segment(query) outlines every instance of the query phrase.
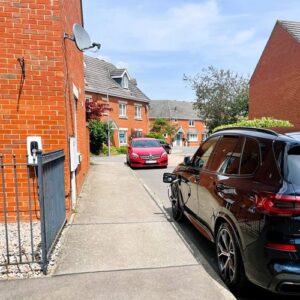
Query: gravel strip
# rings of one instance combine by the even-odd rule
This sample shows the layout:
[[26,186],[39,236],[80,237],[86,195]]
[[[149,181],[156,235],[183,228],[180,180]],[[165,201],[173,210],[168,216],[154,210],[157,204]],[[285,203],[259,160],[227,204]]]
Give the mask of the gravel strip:
[[[41,277],[45,276],[42,272],[40,263],[41,259],[41,239],[40,222],[34,221],[32,224],[32,236],[33,246],[32,248],[31,237],[30,222],[24,222],[20,223],[20,238],[19,240],[18,227],[17,223],[7,223],[8,239],[8,254],[10,262],[15,264],[11,265],[0,266],[0,280],[6,279],[31,278]],[[6,233],[5,225],[1,222],[0,227],[0,265],[7,264],[8,260],[7,254]],[[57,259],[61,244],[63,232],[57,243],[51,255],[48,266],[48,275],[56,268],[56,259]],[[22,264],[20,263],[20,259],[22,260]]]

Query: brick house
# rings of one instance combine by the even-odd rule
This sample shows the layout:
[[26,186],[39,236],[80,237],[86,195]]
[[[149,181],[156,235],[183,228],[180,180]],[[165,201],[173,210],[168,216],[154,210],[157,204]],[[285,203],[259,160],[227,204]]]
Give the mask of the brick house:
[[[80,190],[89,167],[88,131],[86,127],[83,64],[83,54],[76,47],[74,42],[64,38],[64,33],[72,34],[73,23],[83,24],[82,5],[81,0],[33,0],[29,1],[15,0],[2,0],[0,8],[1,35],[0,44],[0,106],[0,153],[4,155],[4,160],[9,162],[13,153],[17,160],[26,164],[26,144],[28,136],[37,136],[41,137],[43,152],[59,149],[63,149],[65,154],[65,191],[66,207],[70,212],[71,198],[76,198],[76,193]],[[70,152],[70,141],[72,137],[77,143],[77,150],[81,158],[80,163],[72,175],[76,180],[76,188],[71,189]],[[22,191],[22,182],[20,182],[20,201],[26,198]],[[19,204],[25,209],[28,202]],[[7,185],[11,182],[8,176]],[[38,201],[35,197],[34,201]]]
[[126,69],[119,69],[112,64],[102,60],[84,55],[85,69],[85,88],[87,101],[95,101],[101,103],[108,103],[112,110],[101,117],[102,121],[110,123],[113,129],[112,144],[117,147],[126,145],[131,137],[139,137],[143,136],[149,132],[149,121],[148,117],[149,103],[149,99],[137,86],[137,81],[131,78]]
[[260,58],[250,81],[250,90],[249,113],[249,118],[259,118],[265,116],[288,120],[296,126],[290,130],[300,130],[300,101],[299,103],[300,92],[300,22],[282,21],[277,21],[274,27],[270,37]]
[[202,140],[206,138],[206,130],[204,122],[199,117],[196,112],[193,108],[193,103],[191,102],[170,100],[153,100],[150,104],[150,111],[149,116],[151,125],[158,118],[163,118],[168,120],[176,126],[176,132],[174,137],[169,136],[165,135],[166,140],[174,146],[198,146]]

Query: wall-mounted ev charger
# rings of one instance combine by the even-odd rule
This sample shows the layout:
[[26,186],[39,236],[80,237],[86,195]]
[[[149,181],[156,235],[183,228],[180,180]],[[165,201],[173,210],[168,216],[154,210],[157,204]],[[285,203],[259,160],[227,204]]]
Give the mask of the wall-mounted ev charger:
[[37,165],[37,158],[36,151],[38,150],[42,150],[42,141],[40,136],[28,136],[27,139],[27,145],[28,165]]

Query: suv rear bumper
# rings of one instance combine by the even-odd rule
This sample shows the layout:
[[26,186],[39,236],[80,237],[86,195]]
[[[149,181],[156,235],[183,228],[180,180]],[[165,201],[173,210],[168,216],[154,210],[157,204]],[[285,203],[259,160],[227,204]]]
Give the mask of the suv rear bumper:
[[300,295],[300,275],[296,274],[283,273],[276,275],[275,275],[271,281],[269,286],[268,289],[277,293],[291,295]]

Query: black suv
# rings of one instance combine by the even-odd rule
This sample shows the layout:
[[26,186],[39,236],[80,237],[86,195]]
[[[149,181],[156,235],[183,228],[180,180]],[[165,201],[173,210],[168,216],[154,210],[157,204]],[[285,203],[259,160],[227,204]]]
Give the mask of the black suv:
[[185,215],[203,235],[216,244],[216,252],[219,271],[222,278],[229,287],[235,289],[241,289],[248,280],[260,286],[275,292],[300,295],[300,133],[279,134],[271,130],[252,128],[231,128],[214,133],[201,145],[192,158],[186,157],[183,163],[176,167],[173,173],[165,173],[163,180],[167,183],[171,183],[171,200],[174,219],[178,221]]

